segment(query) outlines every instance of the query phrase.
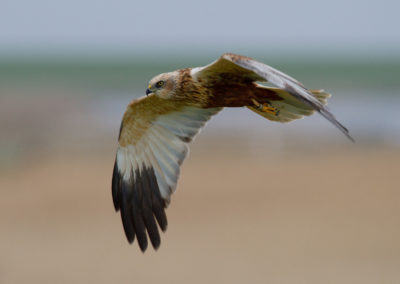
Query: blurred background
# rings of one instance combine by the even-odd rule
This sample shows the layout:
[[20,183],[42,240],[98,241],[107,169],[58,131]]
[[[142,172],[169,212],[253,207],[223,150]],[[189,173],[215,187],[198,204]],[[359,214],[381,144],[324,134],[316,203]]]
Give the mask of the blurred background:
[[[399,2],[387,0],[353,1],[250,1],[234,3],[230,1],[125,1],[65,0],[53,1],[3,0],[0,5],[0,283],[129,283],[133,282],[194,283],[400,283],[400,197],[398,175],[400,167],[400,55]],[[190,157],[185,161],[177,191],[168,210],[169,226],[156,253],[151,248],[143,255],[135,243],[131,246],[126,242],[119,215],[114,212],[111,199],[110,183],[120,121],[127,104],[133,99],[143,95],[149,79],[160,73],[186,67],[203,66],[218,58],[223,52],[232,52],[253,57],[291,75],[312,89],[323,88],[332,93],[328,106],[357,141],[354,145],[318,114],[287,124],[277,124],[263,119],[244,109],[227,109],[211,121],[192,145]]]

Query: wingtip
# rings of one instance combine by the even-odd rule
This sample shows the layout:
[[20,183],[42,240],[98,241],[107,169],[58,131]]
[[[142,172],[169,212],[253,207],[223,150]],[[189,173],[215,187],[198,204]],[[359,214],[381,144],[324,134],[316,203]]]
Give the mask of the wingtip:
[[351,141],[354,143],[355,143],[355,139],[349,134],[349,130],[335,118],[335,117],[327,108],[323,107],[318,110],[318,112],[335,126]]
[[353,143],[355,143],[355,139],[349,134],[349,130],[336,120],[335,121],[334,125]]
[[345,127],[339,122],[336,120],[334,121],[337,122],[333,124],[338,127],[345,136],[353,143],[355,143],[355,139],[349,134],[349,130]]
[[142,253],[145,253],[146,250],[148,245],[147,242],[146,240],[146,242],[142,243],[144,242],[138,242],[139,246],[140,249]]
[[349,133],[347,133],[346,136],[352,143],[356,143],[355,139],[351,136],[350,137]]
[[134,236],[129,236],[126,234],[125,233],[128,243],[131,244],[134,242]]
[[161,241],[155,244],[152,243],[154,250],[158,250],[161,244]]
[[339,129],[351,142],[355,143],[355,139],[351,136],[348,129],[342,124],[335,119],[335,123],[334,123]]

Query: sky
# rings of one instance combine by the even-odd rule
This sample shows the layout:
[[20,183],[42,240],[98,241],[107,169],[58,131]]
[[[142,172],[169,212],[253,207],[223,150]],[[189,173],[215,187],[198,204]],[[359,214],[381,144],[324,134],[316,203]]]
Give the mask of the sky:
[[167,1],[84,0],[0,0],[0,54],[19,53],[23,54],[36,53],[69,52],[130,53],[152,51],[191,51],[196,52],[206,49],[232,51],[243,48],[258,50],[308,50],[315,51],[323,49],[367,53],[371,50],[375,51],[396,53],[400,48],[400,21],[398,15],[400,8],[400,1],[392,0],[340,0],[330,1],[314,0],[292,1],[261,1],[249,0],[237,2],[208,0],[196,1],[171,0]]

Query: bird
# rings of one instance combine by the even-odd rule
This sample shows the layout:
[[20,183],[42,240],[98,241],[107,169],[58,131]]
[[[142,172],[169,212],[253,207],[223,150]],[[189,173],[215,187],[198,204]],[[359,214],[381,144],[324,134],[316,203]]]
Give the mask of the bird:
[[130,244],[136,239],[142,253],[147,249],[149,239],[154,249],[158,249],[161,242],[159,229],[165,233],[167,227],[167,219],[165,211],[176,189],[182,163],[188,152],[188,145],[209,119],[218,113],[225,107],[245,107],[269,120],[279,122],[288,122],[318,112],[335,126],[348,138],[354,142],[347,128],[339,122],[326,106],[330,94],[322,90],[310,90],[295,79],[272,67],[248,57],[226,52],[212,63],[203,67],[186,68],[158,75],[150,80],[144,96],[134,100],[128,105],[122,119],[118,139],[118,143],[112,177],[112,196],[115,210],[120,212],[125,235]]

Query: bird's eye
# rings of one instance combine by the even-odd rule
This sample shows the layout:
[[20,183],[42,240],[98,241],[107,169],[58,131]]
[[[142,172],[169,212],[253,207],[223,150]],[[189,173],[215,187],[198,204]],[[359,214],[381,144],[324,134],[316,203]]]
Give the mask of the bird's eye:
[[163,86],[164,85],[164,81],[159,81],[156,83],[156,87],[159,88]]

